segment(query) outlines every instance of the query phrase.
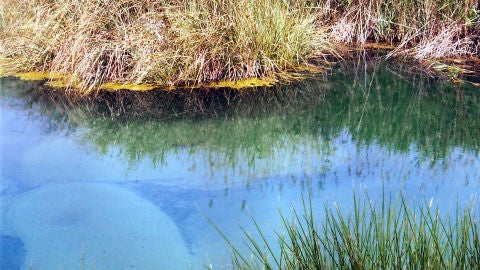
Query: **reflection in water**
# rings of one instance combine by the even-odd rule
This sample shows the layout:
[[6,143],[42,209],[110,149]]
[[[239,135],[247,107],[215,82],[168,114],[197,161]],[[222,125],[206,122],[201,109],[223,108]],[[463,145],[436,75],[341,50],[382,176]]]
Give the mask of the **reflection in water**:
[[[285,86],[238,91],[224,89],[208,91],[199,90],[155,91],[142,93],[114,92],[85,97],[65,96],[64,91],[44,90],[41,83],[28,83],[10,79],[0,79],[1,128],[1,180],[2,220],[0,234],[20,240],[25,246],[27,261],[36,261],[39,266],[57,263],[76,264],[68,258],[81,258],[81,245],[85,245],[85,254],[97,258],[102,249],[117,256],[106,256],[102,269],[123,268],[127,263],[117,258],[127,249],[118,249],[120,239],[127,239],[133,246],[148,245],[151,250],[143,253],[139,247],[132,254],[146,262],[155,251],[166,254],[166,261],[175,265],[162,243],[169,240],[185,259],[176,259],[200,267],[209,261],[216,265],[228,263],[229,253],[223,241],[202,215],[208,215],[235,243],[243,241],[238,225],[251,230],[250,214],[267,229],[279,229],[278,208],[288,215],[290,203],[299,204],[300,194],[310,187],[320,214],[322,203],[334,200],[349,209],[352,187],[366,189],[372,194],[379,194],[384,187],[387,191],[406,190],[410,197],[434,196],[447,209],[457,195],[465,202],[480,185],[480,162],[478,158],[480,131],[479,113],[480,103],[478,90],[466,85],[456,85],[418,73],[412,74],[401,66],[373,60],[368,62],[339,64],[331,75]],[[116,234],[104,239],[86,229],[115,227]],[[53,258],[42,253],[61,245],[66,246],[62,258]],[[173,231],[175,240],[161,234]],[[147,270],[159,261],[141,266]],[[133,207],[139,209],[135,220]],[[46,239],[55,239],[44,245]]]
[[408,74],[399,66],[371,61],[367,66],[351,67],[351,63],[337,66],[335,75],[328,77],[328,81],[313,80],[272,88],[261,88],[241,92],[227,89],[206,91],[200,90],[153,91],[140,93],[130,92],[101,93],[97,96],[80,98],[64,96],[64,91],[46,91],[37,85],[19,92],[16,81],[3,80],[3,95],[13,95],[21,99],[25,107],[33,107],[37,117],[47,118],[49,129],[56,129],[65,132],[82,128],[84,140],[92,143],[98,152],[105,154],[112,150],[133,164],[148,157],[155,165],[161,165],[167,154],[186,150],[190,152],[203,151],[216,156],[208,159],[222,158],[222,164],[236,165],[240,159],[250,161],[271,157],[278,148],[304,145],[309,142],[317,150],[332,154],[331,140],[346,131],[360,145],[378,144],[392,151],[409,152],[413,147],[420,152],[422,158],[435,162],[444,159],[456,146],[478,154],[480,126],[478,89],[467,85],[456,86],[449,82],[431,78],[424,74]]

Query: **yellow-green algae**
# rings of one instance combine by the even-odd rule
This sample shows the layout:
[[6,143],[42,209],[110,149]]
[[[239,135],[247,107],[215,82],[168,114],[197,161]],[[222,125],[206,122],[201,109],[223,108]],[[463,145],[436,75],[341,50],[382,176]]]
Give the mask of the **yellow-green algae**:
[[[10,75],[26,81],[35,81],[48,80],[47,85],[54,88],[75,88],[82,89],[80,82],[71,75],[54,72],[39,72],[33,71],[31,72],[15,73]],[[221,88],[230,88],[238,90],[247,88],[262,87],[269,87],[279,82],[278,79],[271,77],[266,77],[264,78],[249,78],[237,81],[227,80],[194,85],[189,87],[190,89],[199,88],[210,88],[214,89]],[[122,83],[109,82],[101,85],[94,90],[115,91],[121,90],[140,91],[148,91],[156,89],[163,89],[170,90],[175,89],[178,87],[165,86],[152,84]]]
[[67,75],[57,72],[34,71],[24,72],[16,72],[12,73],[7,71],[7,70],[0,67],[0,77],[4,77],[11,76],[16,77],[22,80],[26,81],[30,81],[51,80],[55,80],[64,79]]
[[151,84],[145,84],[125,83],[118,83],[108,82],[110,83],[105,83],[100,86],[99,89],[101,90],[114,91],[121,90],[142,91],[147,91],[160,88],[159,87],[159,86]]
[[258,78],[254,77],[256,78],[250,78],[237,81],[227,80],[215,82],[211,82],[211,83],[204,85],[208,88],[230,88],[240,90],[240,89],[256,87],[267,87],[272,86],[277,83],[278,83],[278,80],[274,78]]
[[[109,82],[103,84],[97,87],[92,90],[115,91],[123,90],[138,91],[147,91],[164,88],[158,85],[148,84],[124,83],[119,83]],[[75,78],[70,78],[66,77],[58,80],[54,80],[47,82],[47,85],[54,88],[71,88],[84,89],[79,81],[74,79]]]
[[33,71],[31,72],[16,73],[12,74],[12,75],[26,81],[51,80],[55,80],[64,79],[67,75],[56,72],[43,72]]

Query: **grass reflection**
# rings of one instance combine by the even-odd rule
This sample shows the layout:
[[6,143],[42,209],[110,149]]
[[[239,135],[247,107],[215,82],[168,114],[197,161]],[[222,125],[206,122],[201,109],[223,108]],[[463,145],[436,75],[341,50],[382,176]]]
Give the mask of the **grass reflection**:
[[[113,148],[125,159],[132,163],[148,158],[156,165],[162,165],[168,153],[187,152],[192,156],[200,152],[213,168],[228,165],[234,167],[245,161],[249,167],[262,162],[266,166],[275,166],[275,160],[300,154],[303,160],[318,156],[325,162],[335,151],[334,139],[346,130],[358,145],[378,144],[393,152],[419,151],[421,158],[434,163],[447,157],[450,152],[457,147],[478,153],[480,123],[478,118],[480,105],[478,89],[467,84],[454,84],[446,80],[432,77],[425,73],[413,72],[408,64],[361,59],[357,62],[343,62],[338,64],[333,73],[326,78],[313,79],[298,83],[270,88],[259,88],[242,91],[223,89],[212,90],[128,92],[101,93],[95,96],[70,97],[62,91],[40,89],[42,83],[20,82],[9,79],[2,79],[2,97],[15,97],[27,108],[35,108],[40,116],[49,120],[51,126],[59,130],[82,130],[85,142],[92,143],[100,153],[105,154]],[[321,162],[311,164],[318,167]]]
[[[479,148],[479,130],[480,122],[478,116],[480,105],[480,101],[477,88],[467,84],[455,84],[442,79],[431,77],[427,74],[413,74],[409,72],[410,67],[392,66],[380,64],[353,68],[342,66],[334,80],[338,86],[331,93],[330,100],[336,100],[337,115],[344,116],[338,122],[345,126],[359,144],[369,145],[373,143],[377,143],[393,151],[408,152],[412,147],[420,153],[423,158],[430,159],[434,162],[444,158],[456,147],[461,147],[468,151],[472,151],[478,154]],[[349,95],[344,94],[349,91]]]

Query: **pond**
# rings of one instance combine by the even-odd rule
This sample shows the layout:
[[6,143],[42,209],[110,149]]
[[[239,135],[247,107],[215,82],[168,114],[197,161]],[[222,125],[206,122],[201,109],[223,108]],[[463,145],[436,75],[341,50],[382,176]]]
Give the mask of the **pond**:
[[420,72],[414,72],[408,64],[386,62],[380,58],[364,59],[339,63],[328,74],[276,87],[237,91],[225,89],[102,93],[94,97],[74,97],[57,90],[45,89],[42,82],[28,82],[6,77],[0,80],[1,131],[0,158],[1,269],[203,269],[210,264],[216,269],[228,269],[230,262],[230,248],[208,219],[212,220],[231,241],[247,252],[243,244],[246,238],[240,227],[256,236],[252,217],[266,233],[265,237],[275,242],[275,231],[281,232],[280,210],[288,218],[293,207],[301,209],[303,195],[310,193],[315,212],[321,222],[323,207],[337,204],[348,212],[352,205],[354,191],[368,192],[372,200],[379,200],[383,192],[394,194],[401,191],[408,200],[432,200],[446,214],[458,204],[469,204],[477,198],[480,185],[480,90],[467,83],[454,83]]

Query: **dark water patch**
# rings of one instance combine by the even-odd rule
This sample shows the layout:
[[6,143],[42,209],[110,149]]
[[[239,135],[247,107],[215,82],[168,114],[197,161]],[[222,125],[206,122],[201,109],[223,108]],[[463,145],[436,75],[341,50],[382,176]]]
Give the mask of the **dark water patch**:
[[162,187],[154,184],[140,183],[139,184],[127,185],[134,190],[144,198],[152,202],[171,218],[176,225],[190,253],[194,253],[192,240],[194,237],[189,221],[193,220],[202,220],[202,215],[200,210],[204,202],[215,196],[213,192],[197,190],[180,190]]
[[264,197],[264,193],[282,193],[285,189],[287,194],[292,189],[298,189],[305,193],[310,192],[314,195],[324,190],[325,181],[324,176],[291,175],[275,176],[266,178],[256,179],[246,185],[231,187],[226,187],[222,189],[195,189],[161,186],[155,183],[126,183],[121,186],[123,186],[136,191],[142,197],[153,203],[171,218],[177,226],[183,238],[191,253],[194,253],[196,243],[192,241],[200,231],[211,227],[207,218],[208,214],[216,217],[220,216],[216,211],[224,212],[222,219],[229,220],[235,220],[235,213],[241,213],[248,214],[248,206],[255,205],[260,198]]
[[18,270],[23,269],[25,261],[26,250],[23,242],[18,238],[6,235],[1,235],[0,240],[0,269],[5,270]]

